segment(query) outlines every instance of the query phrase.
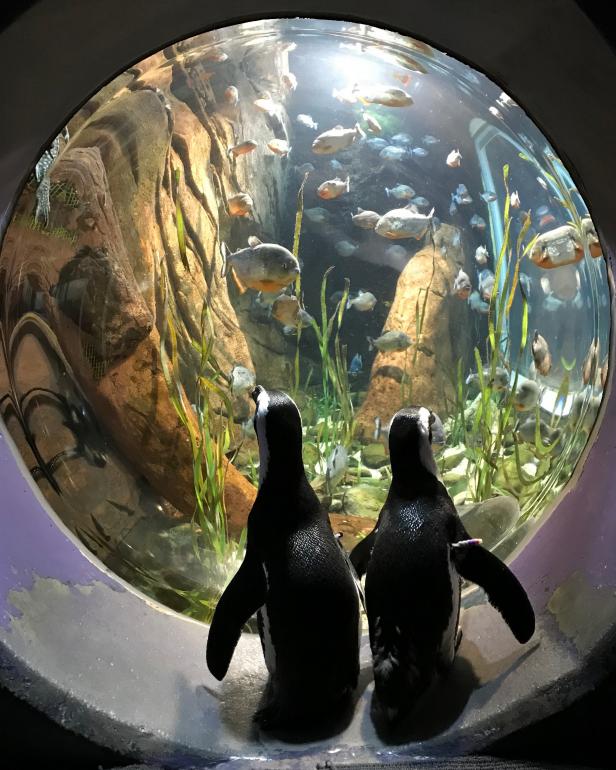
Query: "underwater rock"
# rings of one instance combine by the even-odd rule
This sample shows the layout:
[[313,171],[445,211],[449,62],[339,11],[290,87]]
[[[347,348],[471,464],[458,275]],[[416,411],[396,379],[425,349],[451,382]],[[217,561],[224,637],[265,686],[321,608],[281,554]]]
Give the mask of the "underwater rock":
[[330,512],[329,517],[332,528],[335,533],[341,532],[343,535],[342,544],[346,551],[350,551],[356,543],[356,539],[366,535],[374,528],[374,520],[363,516],[356,515],[352,515]]
[[384,503],[387,495],[387,490],[380,487],[363,484],[359,484],[346,490],[344,497],[344,510],[347,515],[361,517],[377,518]]
[[466,448],[463,443],[459,445],[445,448],[438,459],[438,465],[445,471],[453,468],[460,463],[465,456]]
[[517,500],[509,496],[499,496],[482,502],[458,507],[458,512],[471,537],[482,538],[484,547],[490,549],[496,545],[513,526],[520,516],[520,508]]
[[468,458],[463,457],[461,461],[454,467],[442,474],[442,481],[447,484],[452,484],[467,478],[469,462]]
[[377,469],[389,464],[389,456],[384,445],[381,443],[373,443],[363,447],[361,451],[361,457],[363,464],[370,468]]
[[[470,311],[466,303],[450,301],[449,290],[459,269],[466,261],[460,245],[453,245],[456,228],[442,224],[434,239],[445,251],[433,247],[429,240],[409,261],[398,279],[395,297],[382,330],[398,330],[407,332],[415,341],[407,350],[378,352],[373,361],[368,392],[357,414],[357,436],[364,442],[371,442],[377,416],[385,425],[402,404],[411,387],[413,403],[425,405],[444,415],[448,410],[446,405],[455,399],[450,373],[455,371],[457,359],[471,349]],[[426,299],[424,319],[419,340],[415,340],[416,332],[416,308],[422,311],[424,299]],[[426,298],[424,288],[431,285]],[[401,369],[405,376],[398,375]],[[397,376],[388,376],[395,371]]]
[[104,248],[93,248],[83,245],[70,261],[64,264],[59,273],[58,279],[51,292],[61,311],[79,325],[82,331],[89,336],[94,353],[101,359],[109,363],[117,358],[130,354],[141,340],[148,336],[153,326],[153,318],[140,294],[132,273],[123,269],[116,259]]

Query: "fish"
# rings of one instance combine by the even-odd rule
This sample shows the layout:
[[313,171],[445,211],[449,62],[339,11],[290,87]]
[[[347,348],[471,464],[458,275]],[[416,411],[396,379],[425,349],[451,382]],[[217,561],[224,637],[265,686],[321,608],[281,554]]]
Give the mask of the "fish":
[[256,378],[255,373],[245,367],[239,365],[235,365],[232,370],[229,376],[230,384],[232,393],[235,397],[245,392],[253,390],[256,384]]
[[502,114],[499,109],[495,106],[491,105],[488,109],[489,113],[498,119],[502,120],[504,119]]
[[481,193],[480,192],[480,196],[486,203],[490,203],[496,200],[497,200],[497,196],[494,192],[490,191],[485,191]]
[[434,208],[427,215],[421,214],[412,204],[404,208],[393,209],[382,216],[375,226],[375,231],[377,234],[390,239],[411,238],[419,240],[425,235],[430,225],[434,211]]
[[548,213],[549,211],[549,207],[545,205],[541,205],[534,213],[538,216],[542,216]]
[[484,266],[488,263],[489,257],[489,253],[487,249],[483,244],[476,249],[475,254],[475,260],[476,264],[480,266]]
[[378,134],[382,133],[382,128],[378,120],[365,111],[362,114],[363,119],[366,123],[369,129],[373,133]]
[[331,159],[333,160],[330,160],[329,164],[333,171],[337,172],[342,172],[344,169],[343,165],[337,160],[335,159]]
[[376,212],[362,209],[358,207],[356,215],[351,214],[352,223],[356,226],[363,229],[373,230],[377,223],[382,216]]
[[[537,420],[536,416],[529,416],[518,426],[515,431],[519,439],[526,443],[535,444],[537,428]],[[559,428],[551,429],[544,421],[540,419],[538,424],[539,426],[539,434],[541,442],[545,447],[555,443],[559,439],[561,432]]]
[[582,236],[586,241],[591,257],[598,258],[603,256],[601,244],[598,238],[594,224],[590,217],[584,217],[581,221]]
[[439,139],[429,134],[422,137],[422,142],[425,144],[430,145],[434,145],[440,142],[440,139]]
[[335,304],[339,303],[344,295],[344,291],[340,290],[337,291],[332,293],[329,297],[329,302],[333,304]]
[[391,137],[391,142],[396,145],[408,146],[412,144],[413,140],[412,136],[407,133],[401,132],[396,134]]
[[402,85],[407,86],[410,84],[412,77],[410,73],[400,73],[396,72],[392,74],[395,79],[399,81]]
[[496,101],[503,107],[512,107],[517,106],[516,102],[507,94],[505,92],[501,92]]
[[469,277],[461,268],[454,281],[452,293],[461,299],[466,300],[469,298],[472,290],[472,285]]
[[292,149],[287,141],[282,139],[274,138],[267,143],[267,147],[275,154],[280,156],[285,157],[289,154]]
[[565,265],[573,264],[582,260],[584,256],[584,250],[580,235],[572,225],[565,225],[538,235],[530,254],[531,260],[539,267],[546,269],[560,268]]
[[369,350],[377,349],[382,352],[401,351],[406,350],[412,344],[412,340],[405,332],[392,330],[384,333],[376,339],[368,336],[367,340],[369,344]]
[[275,298],[271,308],[271,315],[277,320],[284,325],[292,326],[296,324],[301,307],[298,299],[295,295],[281,294]]
[[543,376],[547,376],[551,369],[552,363],[552,359],[548,344],[544,337],[535,329],[531,346],[531,350],[536,371]]
[[538,225],[539,228],[543,229],[552,225],[556,223],[556,219],[554,215],[550,213],[546,213],[539,218]]
[[481,297],[484,301],[489,302],[491,298],[495,281],[494,273],[488,269],[484,269],[478,272],[478,290]]
[[283,74],[281,78],[282,82],[286,89],[292,92],[296,90],[298,83],[297,78],[294,73],[288,72]]
[[356,104],[358,100],[357,96],[350,87],[345,89],[333,89],[332,93],[332,97],[336,99],[342,103],[350,105]]
[[411,203],[419,207],[425,207],[430,205],[429,201],[424,197],[422,196],[417,196],[411,200]]
[[526,273],[520,272],[519,275],[519,281],[524,292],[527,300],[528,301],[532,292],[533,282],[534,284],[534,279],[527,275]]
[[355,127],[351,129],[345,129],[341,125],[337,125],[333,128],[320,134],[312,143],[312,152],[316,154],[332,154],[345,149],[355,142],[357,138],[365,138],[366,136],[359,124],[355,124]]
[[377,442],[380,438],[384,438],[387,442],[389,433],[389,425],[383,426],[380,416],[376,416],[374,419],[375,429],[373,435],[373,440]]
[[541,286],[544,292],[548,296],[552,294],[560,300],[565,301],[573,300],[581,288],[580,276],[578,270],[572,265],[566,265],[561,268],[552,272],[550,278],[543,276],[540,281]]
[[227,154],[230,158],[232,156],[236,157],[242,155],[247,154],[253,151],[257,148],[258,144],[255,140],[247,140],[238,144],[228,147]]
[[337,198],[350,191],[350,178],[347,174],[346,180],[344,180],[337,178],[323,182],[317,189],[317,194],[321,199],[329,200]]
[[385,254],[394,261],[408,259],[409,253],[403,246],[399,245],[392,245],[385,250]]
[[375,138],[370,138],[366,140],[366,144],[372,151],[379,152],[389,145],[386,140],[378,137],[373,137]]
[[362,372],[363,368],[363,359],[360,353],[356,353],[352,359],[348,370],[348,374],[353,377],[358,375]]
[[271,243],[263,243],[254,236],[249,236],[248,241],[249,247],[230,253],[225,243],[221,243],[221,251],[223,262],[221,273],[223,278],[231,271],[241,294],[248,288],[266,292],[272,292],[283,289],[298,277],[301,272],[297,258],[283,246]]
[[373,310],[377,302],[375,295],[368,291],[359,290],[356,296],[347,300],[347,309],[354,307],[357,311],[366,312]]
[[306,162],[299,166],[296,166],[295,169],[296,173],[303,176],[309,173],[314,173],[315,169],[314,165],[308,162]]
[[341,240],[336,243],[334,247],[336,251],[340,256],[345,257],[350,257],[358,250],[359,246],[356,244],[346,240]]
[[407,154],[407,150],[403,147],[392,145],[388,145],[382,149],[379,153],[379,157],[385,160],[395,160],[399,161],[405,158]]
[[454,149],[447,155],[446,162],[447,165],[452,168],[456,168],[460,167],[461,163],[462,156],[459,149]]
[[486,226],[486,223],[484,219],[476,214],[469,220],[469,223],[472,227],[481,231],[485,230]]
[[[482,370],[482,377],[485,385],[492,388],[496,392],[503,392],[509,387],[510,379],[510,374],[504,367],[496,366],[494,374],[492,378],[491,368],[486,368]],[[470,373],[466,379],[466,384],[474,387],[480,389],[480,379],[478,373]]]
[[402,89],[395,87],[383,85],[375,85],[361,88],[358,86],[353,87],[353,94],[362,102],[368,104],[378,104],[390,107],[401,107],[413,105],[413,100],[409,94]]
[[410,200],[415,194],[415,192],[410,186],[402,184],[397,184],[394,188],[389,188],[385,187],[385,190],[387,197],[393,197],[397,199],[404,200]]
[[458,209],[455,198],[455,194],[451,194],[451,203],[449,208],[449,212],[450,216],[454,216],[457,213]]
[[345,448],[341,445],[337,445],[327,459],[326,470],[325,474],[327,483],[330,489],[336,487],[343,479],[348,469],[348,454]]
[[537,181],[544,191],[548,192],[548,185],[546,181],[542,177],[538,176],[536,178]]
[[278,104],[268,97],[265,97],[256,99],[253,103],[260,111],[264,112],[269,115],[280,115],[282,111],[282,107]]
[[470,306],[473,311],[485,314],[489,313],[490,306],[489,302],[486,302],[481,299],[479,292],[475,290],[470,294],[468,301]]
[[591,342],[582,366],[582,378],[584,385],[590,384],[595,386],[599,369],[600,345],[598,338],[595,337]]
[[304,210],[305,216],[314,224],[323,224],[329,220],[330,216],[329,212],[321,207],[312,207]]
[[414,157],[427,157],[429,153],[428,152],[425,148],[421,147],[415,147],[410,150],[410,154]]
[[514,408],[518,411],[528,411],[534,408],[538,403],[540,395],[540,389],[536,382],[532,380],[525,380],[517,385],[512,397]]
[[521,204],[520,197],[518,191],[515,191],[511,193],[510,198],[510,206],[515,209],[519,208]]
[[246,216],[252,212],[253,205],[253,201],[250,195],[246,193],[241,192],[229,197],[227,201],[229,212],[231,216]]
[[305,114],[298,114],[296,117],[296,122],[301,125],[309,129],[314,130],[318,130],[318,123],[313,120],[312,116]]
[[233,106],[237,106],[239,99],[239,93],[237,87],[230,85],[225,89],[223,97],[226,104]]

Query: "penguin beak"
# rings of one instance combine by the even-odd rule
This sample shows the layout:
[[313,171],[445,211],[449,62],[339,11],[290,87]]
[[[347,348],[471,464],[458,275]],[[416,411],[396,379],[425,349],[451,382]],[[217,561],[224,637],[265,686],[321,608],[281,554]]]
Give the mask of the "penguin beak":
[[259,395],[263,392],[264,388],[261,386],[257,385],[252,391],[249,395],[257,406]]

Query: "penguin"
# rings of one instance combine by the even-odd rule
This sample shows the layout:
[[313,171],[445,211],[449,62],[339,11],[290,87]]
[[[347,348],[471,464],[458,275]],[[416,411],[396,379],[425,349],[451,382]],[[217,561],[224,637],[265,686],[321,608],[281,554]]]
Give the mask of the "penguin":
[[374,721],[385,729],[394,729],[412,713],[418,699],[437,675],[444,672],[453,662],[461,637],[458,625],[460,608],[461,578],[477,583],[486,591],[489,601],[498,610],[518,641],[525,644],[534,633],[535,623],[534,611],[522,586],[508,567],[468,534],[446,489],[439,479],[431,445],[434,414],[425,407],[408,407],[396,413],[391,422],[389,436],[392,480],[386,500],[374,529],[351,553],[351,561],[360,578],[365,573],[365,593],[374,676],[374,691],[371,710]]
[[333,532],[327,515],[307,480],[302,459],[302,425],[299,411],[293,400],[283,392],[257,386],[251,394],[256,406],[254,422],[259,448],[259,490],[248,518],[246,552],[242,564],[218,602],[209,631],[206,654],[207,666],[215,679],[222,680],[226,674],[243,626],[256,611],[265,662],[270,676],[263,706],[254,714],[254,720],[264,730],[291,730],[330,723],[347,713],[359,675],[360,614],[357,587],[341,546]]

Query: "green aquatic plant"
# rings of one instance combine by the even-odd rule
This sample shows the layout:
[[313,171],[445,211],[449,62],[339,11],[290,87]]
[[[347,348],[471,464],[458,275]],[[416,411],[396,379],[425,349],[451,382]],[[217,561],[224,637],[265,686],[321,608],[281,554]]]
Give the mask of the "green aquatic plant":
[[[233,410],[228,391],[228,378],[223,374],[214,352],[215,335],[209,305],[204,301],[200,322],[200,339],[190,342],[200,356],[194,385],[195,395],[194,409],[189,403],[180,375],[177,324],[170,300],[166,276],[161,264],[160,290],[163,302],[163,324],[160,347],[161,366],[171,402],[182,425],[188,433],[193,459],[193,478],[196,500],[196,506],[192,521],[195,553],[200,558],[215,559],[217,565],[234,564],[243,552],[245,544],[245,529],[238,542],[231,539],[228,530],[224,494],[226,474],[228,466],[227,458],[231,445],[231,434],[229,426],[233,421]],[[216,586],[217,598],[224,589],[225,580],[220,579]],[[211,584],[206,591],[213,591]]]

